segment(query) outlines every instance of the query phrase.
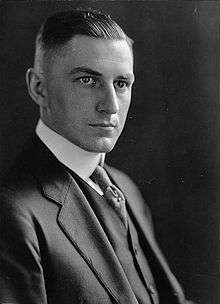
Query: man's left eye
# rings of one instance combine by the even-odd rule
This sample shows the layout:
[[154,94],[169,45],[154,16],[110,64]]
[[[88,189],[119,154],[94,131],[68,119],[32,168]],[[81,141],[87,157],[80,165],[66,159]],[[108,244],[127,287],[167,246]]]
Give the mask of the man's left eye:
[[123,89],[127,87],[128,85],[129,84],[125,81],[123,80],[119,80],[115,82],[115,86],[119,89]]

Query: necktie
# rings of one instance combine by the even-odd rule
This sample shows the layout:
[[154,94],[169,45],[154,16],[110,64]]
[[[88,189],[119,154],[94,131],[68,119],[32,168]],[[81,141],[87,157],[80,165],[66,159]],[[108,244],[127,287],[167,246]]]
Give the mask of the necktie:
[[117,213],[125,226],[127,228],[126,208],[125,205],[125,198],[122,192],[113,184],[112,183],[107,174],[104,168],[99,165],[98,165],[92,175],[91,178],[93,180],[98,184],[100,188],[103,192],[104,196],[107,201],[113,208]]

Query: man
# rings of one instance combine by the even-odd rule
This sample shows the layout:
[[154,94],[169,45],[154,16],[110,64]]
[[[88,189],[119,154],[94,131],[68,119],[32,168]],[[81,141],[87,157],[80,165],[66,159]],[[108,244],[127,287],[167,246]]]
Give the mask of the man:
[[122,173],[104,164],[105,154],[112,150],[123,129],[130,103],[132,85],[134,81],[132,41],[110,17],[98,12],[88,10],[75,10],[67,12],[59,12],[47,19],[37,35],[34,67],[27,70],[27,84],[30,95],[40,108],[40,118],[34,135],[3,182],[1,190],[0,241],[0,303],[39,304],[102,303],[157,304],[188,303],[179,284],[170,270],[155,240],[149,211],[138,190],[131,180]]

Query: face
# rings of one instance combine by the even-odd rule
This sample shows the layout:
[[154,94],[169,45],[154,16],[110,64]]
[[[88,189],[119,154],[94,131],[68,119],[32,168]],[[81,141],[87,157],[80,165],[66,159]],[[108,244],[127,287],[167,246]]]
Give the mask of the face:
[[134,79],[133,70],[133,57],[132,52],[126,41],[122,40],[108,40],[100,39],[84,36],[75,36],[65,47],[60,54],[55,57],[46,78],[47,101],[48,107],[42,118],[45,123],[55,131],[73,143],[85,150],[92,152],[107,152],[111,151],[121,133],[124,126],[131,99],[131,90]]

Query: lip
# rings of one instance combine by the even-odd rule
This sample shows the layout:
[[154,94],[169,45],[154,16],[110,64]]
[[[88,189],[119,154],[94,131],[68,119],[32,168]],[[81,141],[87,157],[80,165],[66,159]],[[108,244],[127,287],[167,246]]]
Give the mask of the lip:
[[115,123],[96,123],[94,124],[89,124],[90,126],[95,127],[107,129],[113,129],[117,126],[116,125]]

